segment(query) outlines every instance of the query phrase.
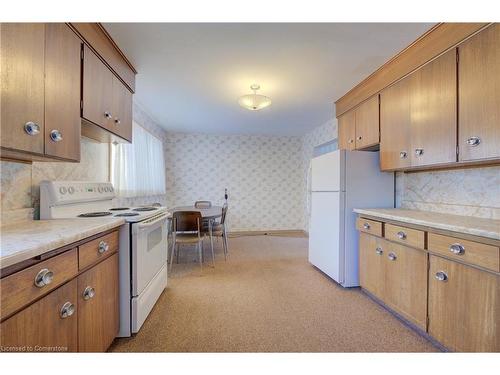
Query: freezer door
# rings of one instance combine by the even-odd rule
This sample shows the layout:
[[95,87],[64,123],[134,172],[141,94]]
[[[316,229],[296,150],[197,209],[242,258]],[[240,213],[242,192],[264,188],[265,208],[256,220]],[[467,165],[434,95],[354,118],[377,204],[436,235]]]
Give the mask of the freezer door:
[[344,191],[344,177],[345,169],[342,167],[345,163],[345,151],[341,150],[337,150],[314,158],[312,160],[312,170],[311,191]]
[[313,192],[311,202],[311,217],[309,233],[309,262],[318,268],[337,282],[342,284],[344,281],[344,240],[343,236],[344,232],[344,193],[340,192]]

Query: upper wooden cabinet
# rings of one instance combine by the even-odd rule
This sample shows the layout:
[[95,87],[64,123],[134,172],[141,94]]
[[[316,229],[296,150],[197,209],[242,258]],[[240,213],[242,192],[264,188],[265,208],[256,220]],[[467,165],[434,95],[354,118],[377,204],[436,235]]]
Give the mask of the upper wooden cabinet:
[[456,162],[457,96],[456,51],[453,49],[427,64],[410,76],[410,83],[411,165],[416,167]]
[[379,144],[379,101],[378,94],[354,109],[347,112],[339,118],[339,148],[349,150],[359,150]]
[[[85,46],[84,49],[83,72],[83,100],[82,117],[87,120],[116,135],[128,141],[132,141],[132,94],[114,75],[95,53],[91,51],[89,47]],[[85,135],[98,140],[103,140],[101,134],[93,129],[86,128],[84,133]]]
[[382,170],[389,170],[404,169],[410,167],[411,163],[411,156],[410,131],[411,127],[410,118],[410,79],[404,79],[382,91],[380,95],[380,166]]
[[81,42],[66,24],[46,24],[45,52],[45,154],[52,156],[76,161],[80,161],[80,136],[81,130],[80,107],[80,91],[81,69],[80,65],[81,47]]
[[373,146],[379,143],[379,98],[377,94],[363,103],[355,109],[355,133],[356,137],[355,144],[356,149],[363,149],[367,147]]
[[0,27],[1,41],[0,47],[1,71],[1,146],[8,149],[40,154],[44,153],[44,88],[45,50],[45,24],[1,23]]
[[500,24],[494,24],[465,42],[458,47],[459,57],[459,126],[458,133],[459,161],[465,161],[482,160],[496,158],[500,158]]
[[381,138],[380,156],[382,170],[393,170],[436,165],[444,165],[456,162],[457,112],[457,97],[456,50],[452,49],[394,85],[381,92],[381,114],[380,118]]
[[355,111],[350,111],[338,118],[338,133],[339,147],[340,149],[353,150],[355,149]]
[[[40,158],[54,158],[69,161],[80,161],[80,64],[81,42],[66,24],[1,24],[2,88],[2,156],[33,160]],[[30,154],[21,154],[26,151]]]

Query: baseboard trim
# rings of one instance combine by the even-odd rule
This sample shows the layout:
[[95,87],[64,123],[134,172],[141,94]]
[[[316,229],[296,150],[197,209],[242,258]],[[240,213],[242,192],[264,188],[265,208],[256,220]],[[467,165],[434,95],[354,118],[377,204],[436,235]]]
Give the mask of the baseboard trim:
[[307,232],[300,230],[264,230],[260,231],[228,231],[228,237],[254,236],[272,235],[272,236],[295,237],[307,237]]

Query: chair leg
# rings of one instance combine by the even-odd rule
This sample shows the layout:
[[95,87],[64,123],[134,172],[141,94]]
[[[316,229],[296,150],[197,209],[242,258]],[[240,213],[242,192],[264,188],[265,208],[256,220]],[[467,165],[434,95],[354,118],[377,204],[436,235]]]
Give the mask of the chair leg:
[[174,243],[173,243],[171,248],[170,263],[170,271],[172,270],[174,254],[175,252],[175,248],[176,244]]
[[227,258],[228,252],[228,245],[227,234],[225,226],[224,225],[223,232],[223,237],[225,245],[225,255]]
[[180,246],[177,242],[176,245],[176,258],[177,264],[179,264],[179,260]]
[[211,248],[212,262],[214,269],[215,267],[215,260],[214,249],[213,242],[211,244]]
[[202,270],[202,265],[203,261],[202,260],[202,246],[200,241],[198,244],[199,254],[200,270]]

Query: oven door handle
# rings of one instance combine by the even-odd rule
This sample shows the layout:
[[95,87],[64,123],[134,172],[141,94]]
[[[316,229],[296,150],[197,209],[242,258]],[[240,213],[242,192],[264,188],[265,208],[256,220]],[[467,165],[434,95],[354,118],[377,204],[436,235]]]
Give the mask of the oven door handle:
[[150,219],[148,219],[142,222],[139,222],[138,225],[137,225],[139,229],[150,227],[161,221],[165,220],[167,216],[166,212],[165,214],[161,214],[160,216],[156,216]]

